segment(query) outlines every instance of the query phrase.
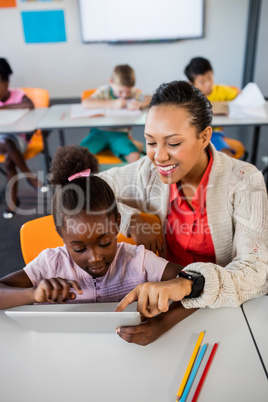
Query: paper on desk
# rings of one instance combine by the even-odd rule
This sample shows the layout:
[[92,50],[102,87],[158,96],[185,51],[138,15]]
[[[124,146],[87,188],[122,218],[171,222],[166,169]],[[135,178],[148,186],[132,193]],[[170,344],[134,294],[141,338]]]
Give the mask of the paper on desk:
[[264,107],[265,103],[265,99],[256,83],[248,83],[245,87],[241,92],[233,101],[229,102],[229,117],[242,118],[249,116],[253,116],[263,118],[267,117],[266,111]]
[[82,106],[82,104],[73,104],[72,106],[71,104],[70,114],[70,118],[73,119],[86,118],[100,116],[105,116],[109,117],[118,116],[133,116],[141,114],[141,111],[139,110],[119,109],[98,108],[96,109],[87,109]]
[[29,109],[7,109],[1,110],[0,108],[0,125],[10,125],[14,124],[22,117],[27,113],[28,113]]

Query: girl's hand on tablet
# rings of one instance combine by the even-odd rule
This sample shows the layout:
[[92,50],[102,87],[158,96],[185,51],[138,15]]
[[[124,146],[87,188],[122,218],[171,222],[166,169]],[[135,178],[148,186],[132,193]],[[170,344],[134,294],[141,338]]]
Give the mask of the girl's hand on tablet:
[[[51,303],[63,303],[69,300],[74,300],[76,297],[76,292],[80,294],[83,293],[76,281],[67,280],[59,277],[57,278],[43,279],[34,290],[34,296],[35,302],[40,303],[48,302]],[[71,287],[75,292],[70,292]]]

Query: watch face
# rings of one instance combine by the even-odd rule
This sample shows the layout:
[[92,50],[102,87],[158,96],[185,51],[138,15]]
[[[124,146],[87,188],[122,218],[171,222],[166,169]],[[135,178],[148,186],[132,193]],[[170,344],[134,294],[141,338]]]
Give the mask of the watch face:
[[193,282],[192,289],[191,293],[186,297],[188,298],[194,298],[199,297],[203,290],[204,286],[205,280],[203,276],[199,274],[194,274],[196,275],[191,275]]
[[204,277],[201,277],[201,276],[197,278],[194,283],[194,287],[200,289],[198,288],[202,288],[203,290],[204,284]]

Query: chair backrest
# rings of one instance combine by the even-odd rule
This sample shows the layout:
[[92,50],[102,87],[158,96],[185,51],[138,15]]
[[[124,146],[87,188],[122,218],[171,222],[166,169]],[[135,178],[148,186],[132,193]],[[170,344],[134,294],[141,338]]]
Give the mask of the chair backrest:
[[91,96],[96,90],[96,88],[92,89],[88,89],[83,91],[81,97],[81,101],[82,101],[87,98]]
[[35,107],[35,108],[48,107],[49,105],[49,93],[47,90],[40,88],[21,88],[25,93],[27,97],[29,97],[32,101]]
[[[55,228],[54,220],[52,214],[47,216],[41,217],[27,222],[21,227],[20,232],[20,240],[22,253],[24,260],[25,264],[27,264],[35,258],[45,249],[50,248],[54,248],[59,246],[63,246],[63,241],[57,232]],[[161,224],[158,216],[149,214],[141,213],[141,215],[145,221],[152,225],[155,224]],[[129,243],[134,245],[135,244],[132,238],[126,238],[123,234],[119,233],[117,237],[118,242],[124,242]]]
[[21,227],[20,232],[20,239],[22,254],[26,265],[27,264],[39,255],[44,249],[48,248],[52,248],[63,245],[63,241],[55,229],[55,226],[52,214],[47,216],[41,217],[27,222]]

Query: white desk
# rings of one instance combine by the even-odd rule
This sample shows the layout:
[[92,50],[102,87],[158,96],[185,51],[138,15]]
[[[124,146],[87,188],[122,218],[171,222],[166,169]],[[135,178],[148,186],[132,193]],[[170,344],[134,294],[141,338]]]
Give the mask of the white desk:
[[[55,105],[49,108],[46,114],[41,119],[38,124],[38,128],[48,132],[54,129],[58,129],[59,131],[61,146],[65,143],[64,138],[63,129],[68,128],[77,128],[86,127],[90,128],[95,127],[126,127],[141,126],[145,125],[147,111],[143,111],[140,116],[108,117],[94,117],[82,119],[70,119],[70,109],[71,105],[64,104],[62,105]],[[213,116],[212,126],[255,126],[252,145],[252,150],[251,163],[256,164],[260,132],[260,127],[263,125],[268,125],[268,101],[265,106],[267,114],[265,118],[250,116],[246,118],[231,118],[227,116]]]
[[147,112],[143,112],[139,115],[127,116],[105,117],[95,117],[76,119],[70,119],[70,111],[71,105],[69,104],[55,105],[50,107],[45,115],[41,119],[38,124],[38,128],[45,130],[60,129],[69,128],[102,127],[123,127],[144,125],[146,117]]
[[47,111],[47,108],[40,108],[36,109],[33,109],[28,112],[20,119],[14,124],[8,125],[0,125],[0,133],[10,133],[14,134],[19,133],[30,133],[36,130],[39,122],[42,117],[44,116]]
[[257,117],[251,116],[240,118],[231,118],[228,116],[213,116],[212,124],[214,127],[221,126],[254,126],[253,138],[252,142],[251,151],[251,157],[250,162],[256,166],[257,159],[258,145],[259,147],[260,130],[261,126],[268,125],[268,103],[266,100],[265,109],[266,113],[266,117],[260,118],[262,117]]
[[219,341],[219,346],[197,402],[250,402],[254,401],[266,402],[268,397],[268,383],[241,309],[237,308],[216,310],[204,309],[198,311],[177,325],[153,343],[145,347],[127,343],[115,334],[100,334],[34,333],[28,331],[5,316],[4,312],[0,311],[0,365],[1,401],[6,402],[45,402],[49,401],[80,402],[175,402],[176,395],[198,336],[202,330],[206,331],[203,343],[213,344]]
[[[65,139],[63,130],[67,128],[69,129],[74,128],[91,128],[96,127],[100,128],[105,127],[130,127],[144,125],[147,112],[143,112],[139,115],[110,117],[94,117],[78,119],[70,119],[70,111],[71,105],[69,104],[55,105],[50,107],[38,123],[38,128],[42,130],[45,150],[46,148],[46,154],[49,155],[47,138],[53,129],[58,129],[59,135],[60,145],[65,145]],[[49,158],[46,158],[46,170],[49,171]]]
[[265,366],[266,372],[268,374],[268,296],[261,297],[263,298],[254,299],[244,303],[242,307],[248,322],[250,328],[263,362]]

